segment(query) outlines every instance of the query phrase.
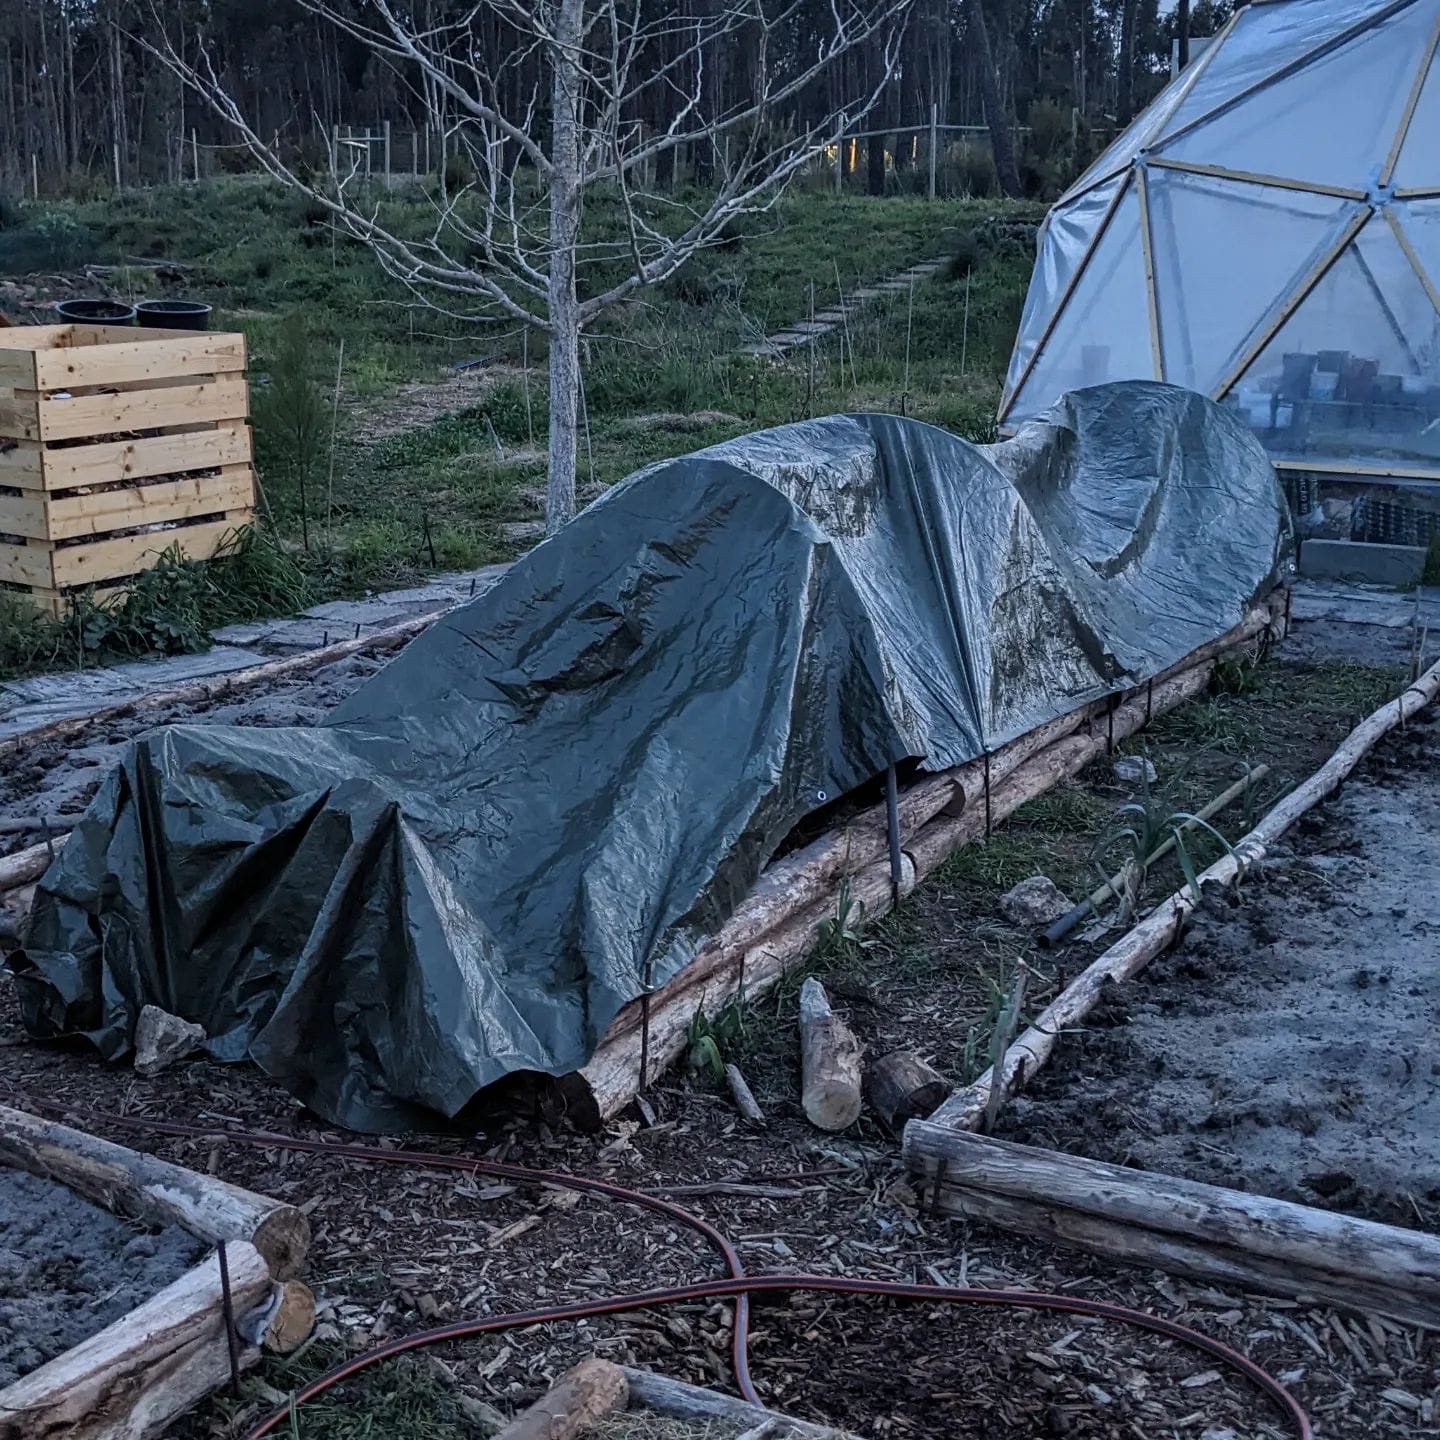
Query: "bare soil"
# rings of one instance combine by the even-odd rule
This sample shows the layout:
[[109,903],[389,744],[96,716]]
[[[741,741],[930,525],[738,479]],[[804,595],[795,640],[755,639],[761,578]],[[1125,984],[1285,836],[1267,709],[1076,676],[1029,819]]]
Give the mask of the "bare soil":
[[1027,1096],[1011,1107],[1007,1134],[1042,1145],[1425,1229],[1440,1230],[1440,1055],[1434,1044],[1440,1008],[1440,787],[1440,724],[1424,718],[1377,749],[1339,797],[1307,816],[1259,879],[1209,901],[1180,945],[1133,982],[1114,987],[1101,1015],[1066,1046]]

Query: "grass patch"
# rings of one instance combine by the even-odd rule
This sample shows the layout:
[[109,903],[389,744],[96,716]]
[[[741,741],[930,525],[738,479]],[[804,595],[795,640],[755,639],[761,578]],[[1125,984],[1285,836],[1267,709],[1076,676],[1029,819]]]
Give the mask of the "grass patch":
[[1308,666],[1298,677],[1295,668],[1269,669],[1254,695],[1261,704],[1287,704],[1303,714],[1349,716],[1356,722],[1397,696],[1405,684],[1406,672],[1402,665],[1373,665],[1358,661],[1335,659]]
[[[367,1371],[363,1378],[348,1381],[296,1410],[289,1423],[277,1431],[283,1440],[471,1440],[487,1431],[467,1413],[457,1388],[442,1379],[437,1367],[424,1357],[403,1356]],[[334,1344],[319,1344],[302,1352],[298,1363],[286,1360],[265,1369],[264,1379],[272,1388],[290,1394],[347,1358],[342,1348]],[[216,1400],[222,1408],[229,1408],[234,1402]]]
[[175,547],[163,554],[154,568],[141,575],[123,597],[97,600],[81,594],[68,615],[58,620],[39,613],[23,597],[0,594],[0,681],[47,669],[113,663],[146,655],[194,653],[209,647],[212,630],[225,624],[291,614],[313,602],[317,593],[309,577],[294,557],[263,532],[250,528],[237,531],[214,560],[204,563],[188,559]]

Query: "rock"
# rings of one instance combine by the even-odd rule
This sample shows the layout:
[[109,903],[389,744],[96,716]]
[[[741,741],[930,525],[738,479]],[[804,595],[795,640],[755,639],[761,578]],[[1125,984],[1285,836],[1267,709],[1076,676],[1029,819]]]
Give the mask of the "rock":
[[1145,756],[1132,755],[1119,758],[1114,762],[1113,771],[1115,777],[1120,783],[1130,785],[1149,785],[1154,783],[1157,777],[1157,772],[1152,762]]
[[1073,909],[1073,903],[1047,876],[1037,875],[1020,882],[1000,899],[1000,908],[1005,917],[1014,924],[1029,927],[1048,925]]
[[153,1005],[146,1005],[142,1009],[135,1033],[135,1053],[134,1068],[138,1074],[148,1077],[159,1073],[175,1062],[187,1057],[203,1047],[208,1037],[202,1026],[186,1021]]

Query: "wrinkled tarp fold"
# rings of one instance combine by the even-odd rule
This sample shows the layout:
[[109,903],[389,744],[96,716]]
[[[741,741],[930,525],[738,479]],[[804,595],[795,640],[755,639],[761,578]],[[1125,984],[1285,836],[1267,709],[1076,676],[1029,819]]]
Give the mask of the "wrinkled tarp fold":
[[879,415],[833,417],[756,434],[638,472],[515,565],[490,592],[440,619],[314,729],[167,726],[138,740],[106,782],[37,893],[24,949],[13,959],[26,1024],[37,1036],[85,1035],[111,1059],[127,1054],[141,1006],[149,1002],[205,1026],[215,1058],[250,1058],[324,1117],[363,1130],[404,1127],[455,1114],[484,1087],[520,1070],[562,1074],[581,1066],[622,1005],[676,973],[725,921],[789,831],[806,816],[907,757],[935,770],[966,761],[1081,703],[1138,683],[1229,628],[1276,581],[1289,543],[1285,505],[1262,449],[1241,423],[1198,395],[1136,382],[1074,393],[1003,445],[977,446],[919,422]]

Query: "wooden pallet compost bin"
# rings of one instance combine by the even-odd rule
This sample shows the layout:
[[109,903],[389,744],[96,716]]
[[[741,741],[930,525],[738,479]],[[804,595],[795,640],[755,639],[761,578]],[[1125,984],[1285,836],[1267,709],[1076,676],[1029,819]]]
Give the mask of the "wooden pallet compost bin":
[[[232,1379],[232,1368],[254,1365],[263,1348],[283,1353],[294,1349],[313,1328],[314,1296],[296,1276],[309,1248],[310,1226],[302,1210],[80,1131],[0,1105],[0,1164],[60,1183],[93,1204],[147,1227],[179,1226],[212,1248],[199,1263],[118,1319],[0,1390],[0,1440],[145,1440],[163,1434],[177,1416]],[[236,1330],[233,1353],[226,1332],[226,1294]],[[217,1252],[222,1245],[227,1259],[223,1281]]]
[[243,335],[66,324],[0,330],[0,588],[25,593],[42,609],[58,615],[68,609],[73,592],[91,586],[115,589],[154,564],[173,545],[189,558],[210,559],[230,534],[252,520],[255,493]]

